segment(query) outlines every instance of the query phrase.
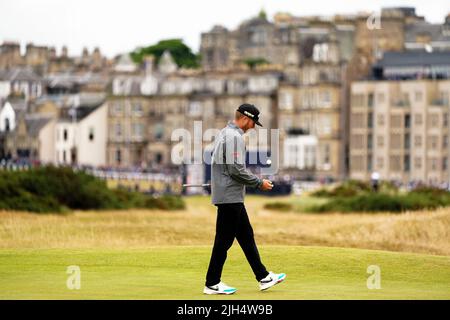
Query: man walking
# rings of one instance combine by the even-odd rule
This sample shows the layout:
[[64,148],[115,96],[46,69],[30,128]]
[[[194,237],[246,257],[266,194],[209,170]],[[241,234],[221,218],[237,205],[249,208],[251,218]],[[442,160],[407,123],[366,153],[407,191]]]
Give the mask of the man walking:
[[268,272],[262,263],[259,254],[254,238],[253,230],[244,205],[245,185],[267,191],[272,189],[273,185],[269,180],[259,178],[246,170],[245,165],[246,154],[245,145],[242,135],[250,129],[254,128],[255,124],[262,126],[259,122],[259,110],[252,104],[243,104],[237,109],[234,121],[230,122],[219,134],[216,138],[212,157],[211,170],[211,182],[212,203],[217,206],[216,234],[206,279],[204,294],[233,294],[237,289],[226,285],[221,280],[222,270],[227,257],[227,252],[236,238],[244,253],[259,283],[259,290],[265,290],[282,281],[287,277],[284,273],[278,274]]

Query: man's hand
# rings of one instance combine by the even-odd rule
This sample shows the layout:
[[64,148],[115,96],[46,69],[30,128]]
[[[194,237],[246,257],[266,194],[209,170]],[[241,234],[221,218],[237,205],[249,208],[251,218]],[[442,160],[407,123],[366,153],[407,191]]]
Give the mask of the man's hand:
[[273,187],[273,185],[271,181],[266,179],[263,179],[263,182],[260,188],[260,189],[264,191],[268,191],[272,189]]

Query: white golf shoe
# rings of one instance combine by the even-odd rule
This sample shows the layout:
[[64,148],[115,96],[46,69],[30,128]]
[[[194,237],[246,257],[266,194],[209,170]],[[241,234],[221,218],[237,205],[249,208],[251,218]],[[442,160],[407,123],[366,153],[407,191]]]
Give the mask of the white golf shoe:
[[210,294],[208,295],[217,294],[225,294],[227,295],[235,293],[237,290],[238,289],[229,286],[222,282],[221,282],[216,285],[212,286],[205,286],[203,292],[205,294]]
[[259,287],[261,291],[266,290],[275,285],[285,280],[286,276],[284,273],[276,274],[271,271],[270,271],[268,275],[263,279],[259,281]]

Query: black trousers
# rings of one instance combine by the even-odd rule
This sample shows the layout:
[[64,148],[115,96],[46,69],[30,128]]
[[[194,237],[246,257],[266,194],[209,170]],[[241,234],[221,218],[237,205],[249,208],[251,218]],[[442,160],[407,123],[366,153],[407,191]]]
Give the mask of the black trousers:
[[212,286],[218,284],[221,280],[222,270],[227,257],[227,251],[232,245],[235,238],[236,238],[242,249],[255,275],[257,282],[269,275],[266,269],[262,263],[259,254],[254,238],[254,234],[245,207],[243,203],[233,203],[231,204],[220,204],[216,206],[218,207],[215,239],[209,266],[206,277],[206,286]]

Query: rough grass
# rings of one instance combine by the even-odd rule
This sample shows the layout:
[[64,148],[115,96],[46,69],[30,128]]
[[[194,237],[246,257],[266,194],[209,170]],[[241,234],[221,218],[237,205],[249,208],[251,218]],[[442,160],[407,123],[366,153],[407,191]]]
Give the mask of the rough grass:
[[[223,296],[206,296],[202,294],[204,280],[211,248],[206,246],[182,247],[171,246],[121,250],[98,249],[0,250],[0,299],[224,299]],[[257,283],[240,249],[234,246],[230,251],[223,273],[223,281],[238,288],[238,293],[225,299],[435,299],[450,299],[450,257],[435,256],[353,249],[287,246],[263,246],[260,250],[264,262],[270,270],[287,273],[286,281],[265,292],[258,291]],[[367,267],[376,264],[381,270],[381,289],[367,289]],[[79,266],[81,273],[81,290],[69,290],[66,285],[68,277],[67,266]]]
[[[169,212],[158,210],[97,211],[79,211],[64,215],[0,211],[0,299],[219,299],[224,297],[205,296],[201,293],[214,235],[216,215],[208,197],[187,197],[187,209]],[[288,273],[287,281],[264,293],[257,291],[257,284],[242,252],[236,242],[230,251],[222,280],[238,288],[238,293],[227,299],[450,299],[450,209],[399,214],[305,214],[297,212],[278,212],[262,209],[268,201],[293,202],[295,210],[312,199],[291,197],[269,198],[251,196],[246,203],[263,261],[269,270]],[[378,265],[381,270],[381,290],[369,290],[366,285],[368,265]],[[67,285],[67,266],[78,265],[81,270],[81,290],[68,290]],[[407,253],[345,248],[333,248],[329,246],[378,249],[415,252]]]
[[[75,213],[61,216],[51,214],[39,215],[17,212],[0,212],[0,248],[6,249],[39,248],[111,248],[122,249],[172,245],[212,245],[215,227],[215,207],[211,205],[209,197],[186,197],[187,209],[169,212],[157,210],[99,211],[76,211]],[[444,255],[450,255],[450,208],[445,208],[434,211],[416,211],[399,214],[379,213],[375,215],[350,213],[342,214],[335,213],[315,214],[270,211],[263,208],[266,203],[276,201],[287,201],[299,206],[310,199],[294,197],[265,198],[258,196],[248,196],[246,204],[254,230],[257,242],[262,245],[312,245],[374,249]]]

